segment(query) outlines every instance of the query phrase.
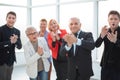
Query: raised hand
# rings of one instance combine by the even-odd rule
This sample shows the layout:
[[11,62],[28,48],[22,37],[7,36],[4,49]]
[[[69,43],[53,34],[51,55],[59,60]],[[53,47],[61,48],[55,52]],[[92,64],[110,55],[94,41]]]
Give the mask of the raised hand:
[[43,53],[43,48],[39,46],[37,51],[39,55],[41,55],[42,57]]
[[107,34],[108,30],[107,26],[104,26],[101,31],[101,38],[104,38]]
[[58,33],[56,33],[55,36],[57,40],[60,40],[60,37]]
[[44,33],[42,32],[40,32],[39,36],[42,37],[44,36]]
[[11,36],[10,35],[10,40],[12,44],[16,43],[18,38],[18,36],[14,34]]
[[109,33],[108,31],[107,36],[107,37],[111,42],[116,43],[117,39],[117,31],[114,32],[116,33]]
[[53,32],[49,33],[51,34],[51,37],[53,41],[56,41],[56,34]]
[[77,38],[72,34],[66,34],[63,38],[67,43],[67,44],[69,47],[73,45],[72,44],[77,42]]

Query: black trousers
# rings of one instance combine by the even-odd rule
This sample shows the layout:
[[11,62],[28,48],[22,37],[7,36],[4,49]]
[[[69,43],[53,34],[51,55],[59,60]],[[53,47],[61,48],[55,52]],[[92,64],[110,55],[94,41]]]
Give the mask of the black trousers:
[[11,66],[9,66],[5,64],[4,65],[0,65],[0,80],[11,80],[12,73],[13,71],[13,65]]
[[77,68],[71,72],[69,72],[70,76],[69,74],[68,80],[90,80],[90,77],[84,76],[85,77],[81,76],[81,75],[78,70]]
[[102,67],[101,70],[101,80],[120,80],[120,71],[118,70],[115,69],[117,68],[109,67]]
[[67,62],[65,61],[66,62],[57,60],[56,61],[53,57],[53,63],[56,73],[56,75],[57,79],[55,80],[66,80],[67,78]]

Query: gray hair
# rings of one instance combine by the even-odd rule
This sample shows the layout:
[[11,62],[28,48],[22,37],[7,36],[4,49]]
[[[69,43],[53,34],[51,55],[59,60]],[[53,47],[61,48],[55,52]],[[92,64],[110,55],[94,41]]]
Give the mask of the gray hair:
[[77,20],[78,23],[81,24],[80,19],[77,17],[72,17],[68,20],[71,22],[71,20]]
[[80,23],[80,19],[76,17],[71,17],[70,20],[75,19],[77,19]]
[[27,27],[25,31],[26,35],[28,35],[31,30],[33,30],[37,31],[35,27],[31,26]]

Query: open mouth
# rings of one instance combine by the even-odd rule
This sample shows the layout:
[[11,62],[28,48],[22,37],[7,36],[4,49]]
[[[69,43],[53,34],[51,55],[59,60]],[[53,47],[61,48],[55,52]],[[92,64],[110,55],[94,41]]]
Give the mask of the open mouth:
[[112,24],[112,26],[115,26],[115,24]]

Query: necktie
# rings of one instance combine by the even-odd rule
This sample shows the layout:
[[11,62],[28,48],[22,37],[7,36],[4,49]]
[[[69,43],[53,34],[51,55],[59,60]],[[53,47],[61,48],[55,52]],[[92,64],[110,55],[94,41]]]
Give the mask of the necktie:
[[75,37],[77,37],[77,34],[79,33],[74,33]]
[[[74,42],[74,56],[75,56],[76,44]],[[78,33],[74,33],[75,37],[77,38]]]

